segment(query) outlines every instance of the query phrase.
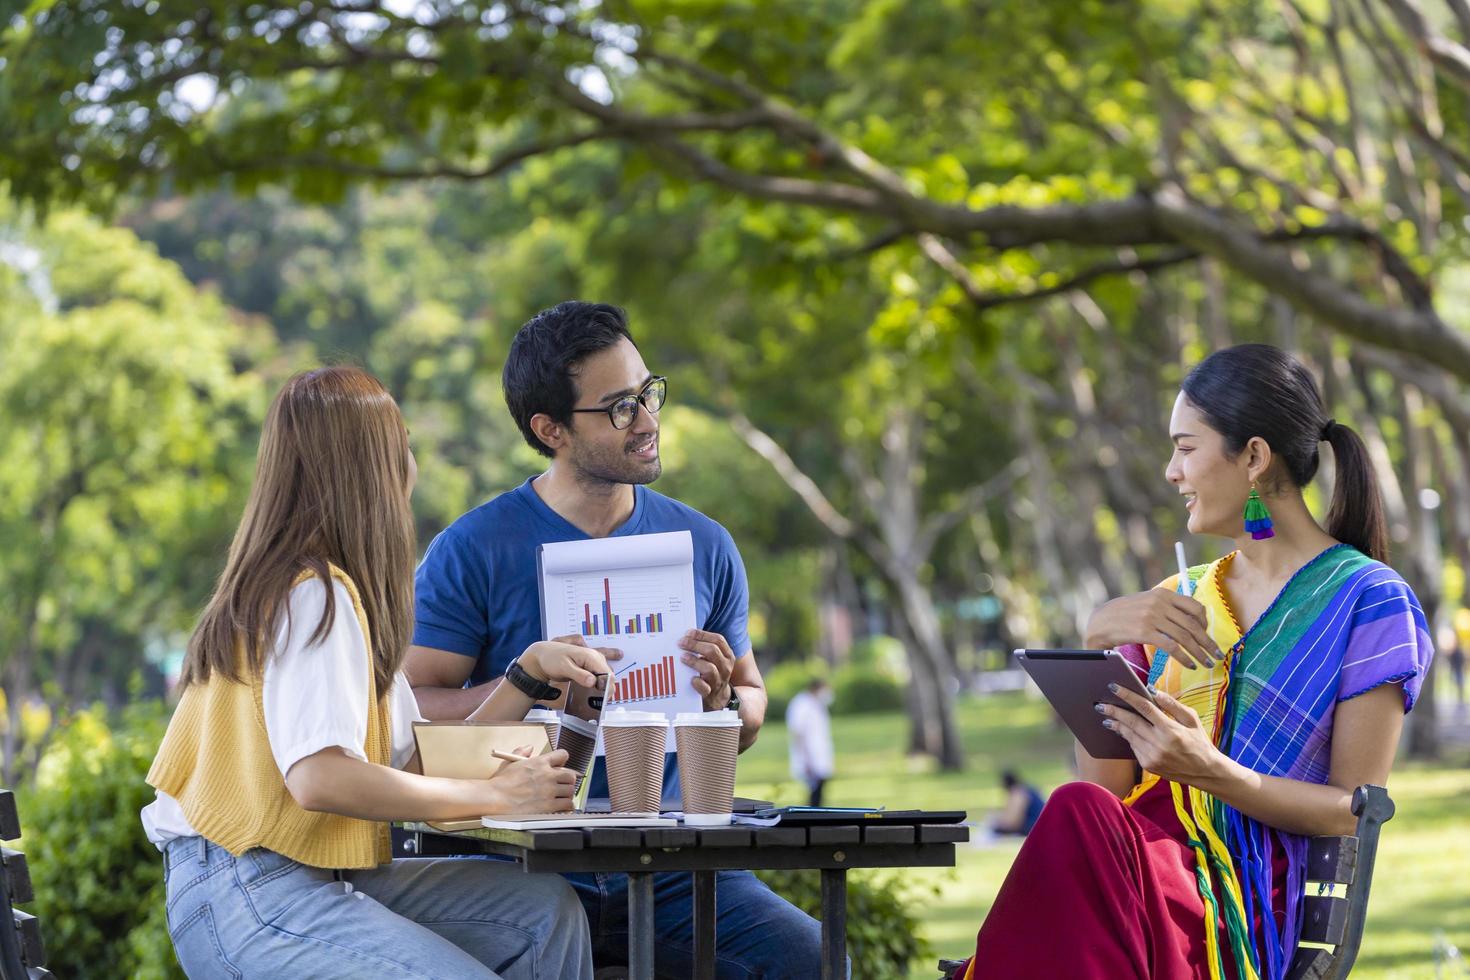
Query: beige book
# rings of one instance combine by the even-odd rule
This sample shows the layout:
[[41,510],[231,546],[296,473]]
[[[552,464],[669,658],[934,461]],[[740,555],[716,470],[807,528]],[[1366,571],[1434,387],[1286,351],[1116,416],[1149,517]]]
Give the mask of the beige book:
[[[494,755],[495,750],[510,753],[529,745],[533,756],[550,751],[550,745],[544,725],[533,722],[416,722],[413,727],[422,770],[425,775],[455,778],[485,779],[497,772],[506,763]],[[480,818],[464,820],[431,822],[429,826],[446,831],[474,829],[482,826]]]

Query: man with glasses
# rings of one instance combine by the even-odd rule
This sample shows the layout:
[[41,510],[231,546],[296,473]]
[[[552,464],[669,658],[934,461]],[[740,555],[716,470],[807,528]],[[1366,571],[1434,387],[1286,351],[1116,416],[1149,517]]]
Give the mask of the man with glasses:
[[[543,543],[619,535],[687,531],[693,536],[697,629],[680,639],[684,661],[697,671],[692,684],[707,710],[734,708],[742,718],[741,750],[753,743],[764,718],[767,697],[747,632],[748,589],[744,565],[728,531],[701,513],[646,487],[660,475],[659,414],[667,393],[667,380],[650,373],[629,334],[623,310],[604,304],[566,302],[536,315],[518,331],[501,376],[507,405],[527,442],[550,461],[545,472],[464,515],[432,541],[417,572],[415,632],[405,665],[422,713],[429,719],[465,718],[502,678],[519,686],[536,684],[513,668],[514,657],[542,636],[535,556]],[[820,925],[747,873],[731,872],[717,876],[717,975],[721,977],[805,978],[820,975]],[[658,975],[683,978],[692,975],[692,880],[688,873],[655,876]],[[627,962],[627,880],[625,875],[568,875],[587,909],[598,962]],[[677,768],[671,756],[665,767],[665,797],[678,795]],[[608,795],[600,762],[592,777],[591,796]]]

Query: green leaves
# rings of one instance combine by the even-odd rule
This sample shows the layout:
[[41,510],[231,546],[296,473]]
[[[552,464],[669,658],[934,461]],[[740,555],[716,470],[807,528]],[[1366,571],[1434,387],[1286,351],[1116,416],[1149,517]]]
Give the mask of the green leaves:
[[264,379],[250,367],[270,346],[246,352],[219,302],[195,292],[177,271],[120,229],[103,229],[76,214],[59,213],[43,228],[6,211],[0,212],[0,230],[37,256],[37,273],[54,299],[43,301],[22,281],[0,282],[0,505],[0,589],[11,599],[0,612],[0,656],[9,658],[19,697],[68,666],[66,656],[96,623],[135,642],[116,649],[117,661],[98,663],[86,681],[90,695],[135,669],[129,658],[145,636],[164,639],[187,624],[214,573],[213,552],[228,534],[247,486],[254,428],[264,409]]
[[145,838],[138,814],[154,795],[144,778],[166,727],[168,709],[159,701],[143,701],[111,717],[99,707],[78,712],[61,725],[38,769],[35,786],[19,795],[23,840],[37,896],[32,910],[39,918],[47,952],[47,965],[57,976],[88,977],[103,975],[149,980],[182,980],[183,974],[174,957],[166,926],[162,856]]

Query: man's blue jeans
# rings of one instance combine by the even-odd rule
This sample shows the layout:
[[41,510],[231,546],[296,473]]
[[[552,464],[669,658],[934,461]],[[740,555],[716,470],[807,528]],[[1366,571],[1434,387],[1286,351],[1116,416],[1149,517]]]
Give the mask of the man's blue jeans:
[[[716,881],[716,976],[721,980],[812,980],[820,976],[821,924],[770,890],[749,871],[719,871]],[[684,980],[693,975],[693,885],[690,873],[671,872],[654,875],[655,903],[655,956],[657,977]],[[595,960],[601,964],[628,962],[628,877],[623,874],[566,874],[587,912]]]

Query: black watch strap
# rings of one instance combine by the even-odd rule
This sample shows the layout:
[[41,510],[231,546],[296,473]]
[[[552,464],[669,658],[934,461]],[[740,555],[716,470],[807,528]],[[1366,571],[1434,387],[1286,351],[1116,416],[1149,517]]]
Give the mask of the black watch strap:
[[741,705],[741,702],[738,694],[732,686],[730,699],[726,706],[726,709],[738,711]]
[[511,662],[506,672],[506,680],[523,693],[535,701],[552,700],[558,698],[561,693],[559,689],[548,683],[531,676],[517,661]]

